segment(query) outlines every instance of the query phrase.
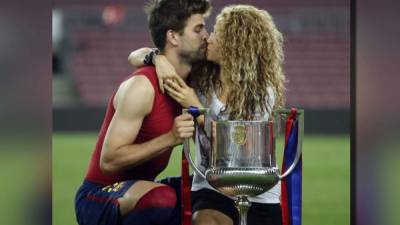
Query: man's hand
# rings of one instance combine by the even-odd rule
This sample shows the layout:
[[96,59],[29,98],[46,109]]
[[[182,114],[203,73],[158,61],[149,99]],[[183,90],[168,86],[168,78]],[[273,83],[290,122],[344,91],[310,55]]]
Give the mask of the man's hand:
[[174,145],[177,145],[182,144],[185,138],[189,138],[193,136],[194,130],[195,130],[194,125],[193,117],[189,114],[183,114],[181,115],[176,117],[172,128],[170,132],[169,131],[169,135],[173,140]]

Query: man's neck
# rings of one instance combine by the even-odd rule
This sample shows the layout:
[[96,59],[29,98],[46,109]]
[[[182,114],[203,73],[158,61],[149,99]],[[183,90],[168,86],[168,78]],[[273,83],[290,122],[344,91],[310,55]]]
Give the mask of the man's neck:
[[191,65],[188,63],[177,54],[177,52],[173,51],[167,51],[166,50],[165,55],[168,60],[172,65],[175,69],[177,73],[182,79],[186,80],[191,69]]

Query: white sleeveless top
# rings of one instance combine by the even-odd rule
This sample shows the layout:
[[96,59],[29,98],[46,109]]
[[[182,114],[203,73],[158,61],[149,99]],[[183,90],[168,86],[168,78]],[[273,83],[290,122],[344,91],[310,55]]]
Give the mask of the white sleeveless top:
[[[196,166],[203,172],[205,172],[207,164],[209,161],[206,152],[210,151],[210,143],[203,130],[196,127],[196,135],[195,140],[196,146]],[[198,94],[200,102],[202,103],[205,108],[210,108],[210,114],[213,119],[227,119],[226,113],[219,113],[224,109],[225,105],[218,99],[213,91],[211,100],[210,105],[207,106],[206,97]],[[268,191],[264,193],[254,197],[249,197],[250,202],[265,203],[280,203],[281,184],[280,180],[275,186]],[[193,191],[197,191],[204,188],[210,189],[216,191],[207,181],[200,176],[194,173],[194,177],[191,190]],[[269,102],[271,106],[273,105],[275,100],[272,88],[267,88],[270,97]],[[267,113],[263,115],[263,119],[268,120],[269,115]],[[233,199],[232,197],[228,196],[229,197]]]

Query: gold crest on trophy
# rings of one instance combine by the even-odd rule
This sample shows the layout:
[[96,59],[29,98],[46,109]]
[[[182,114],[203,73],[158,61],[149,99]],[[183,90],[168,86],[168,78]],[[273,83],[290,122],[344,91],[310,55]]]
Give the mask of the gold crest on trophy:
[[246,130],[244,125],[238,125],[234,127],[231,133],[231,138],[236,145],[243,145],[246,141]]

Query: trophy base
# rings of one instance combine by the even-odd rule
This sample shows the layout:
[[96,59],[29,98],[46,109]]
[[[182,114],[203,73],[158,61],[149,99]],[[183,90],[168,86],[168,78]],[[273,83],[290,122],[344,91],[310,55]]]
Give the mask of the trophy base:
[[263,193],[267,191],[273,187],[279,180],[277,174],[279,174],[279,168],[264,168],[212,168],[206,171],[206,178],[210,185],[219,191],[225,194],[233,197],[238,196],[244,195],[252,197]]

